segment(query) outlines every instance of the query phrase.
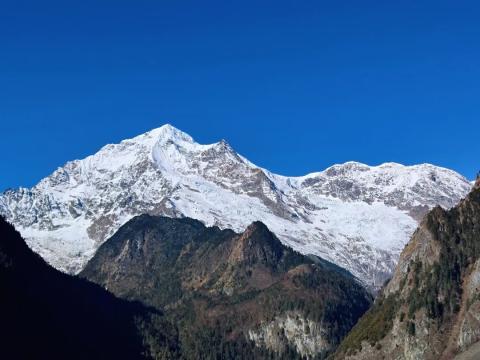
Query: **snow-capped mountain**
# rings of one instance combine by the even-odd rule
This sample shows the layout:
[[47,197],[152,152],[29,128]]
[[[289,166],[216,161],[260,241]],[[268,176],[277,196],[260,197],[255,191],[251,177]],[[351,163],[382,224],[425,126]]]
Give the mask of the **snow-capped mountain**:
[[323,171],[300,177],[287,177],[274,174],[253,164],[238,154],[224,141],[209,145],[198,144],[188,135],[168,124],[137,137],[104,147],[95,154],[84,159],[69,162],[41,181],[31,189],[22,188],[7,191],[0,195],[0,213],[16,226],[32,248],[56,268],[73,273],[80,271],[99,246],[130,218],[143,213],[176,217],[186,216],[200,220],[206,224],[242,231],[252,222],[261,220],[286,244],[304,254],[316,254],[349,270],[366,284],[376,286],[392,272],[400,252],[416,227],[419,219],[429,209],[437,205],[447,208],[456,204],[473,187],[469,181],[453,171],[427,164],[412,166],[389,163],[373,167],[354,162],[333,166]]

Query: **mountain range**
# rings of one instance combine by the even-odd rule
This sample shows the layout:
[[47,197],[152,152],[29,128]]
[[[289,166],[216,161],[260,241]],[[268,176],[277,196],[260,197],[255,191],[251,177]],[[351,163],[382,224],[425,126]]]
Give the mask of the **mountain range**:
[[209,145],[198,144],[187,134],[169,125],[164,126],[119,143],[106,145],[95,154],[84,159],[68,162],[33,187],[7,190],[0,195],[0,213],[19,230],[31,248],[56,268],[72,274],[79,273],[103,243],[131,218],[141,214],[160,215],[177,218],[188,217],[199,220],[206,225],[242,232],[253,222],[261,220],[275,233],[282,243],[303,254],[313,254],[347,269],[369,288],[378,289],[393,272],[400,253],[417,226],[422,216],[437,205],[449,209],[470,191],[472,185],[467,179],[451,170],[427,164],[408,166],[392,163],[373,166],[352,162],[333,166],[323,171],[299,177],[280,176],[255,165],[239,154],[225,141]]
[[252,164],[223,141],[203,146],[179,130],[166,125],[134,138],[106,146],[92,156],[67,163],[31,189],[10,189],[0,195],[0,333],[2,358],[186,359],[361,359],[462,360],[480,357],[480,177],[472,183],[450,170],[427,164],[408,166],[392,163],[372,167],[352,161],[301,177],[282,177]]

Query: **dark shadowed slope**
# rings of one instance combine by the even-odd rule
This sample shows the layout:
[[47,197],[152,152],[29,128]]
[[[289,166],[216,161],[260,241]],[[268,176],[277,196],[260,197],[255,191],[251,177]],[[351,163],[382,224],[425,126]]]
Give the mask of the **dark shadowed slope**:
[[262,222],[254,222],[241,234],[215,227],[208,228],[198,221],[186,218],[180,219],[143,215],[133,219],[120,228],[118,232],[101,246],[81,275],[107,288],[118,296],[133,300],[139,300],[164,311],[179,324],[179,335],[183,355],[188,358],[293,358],[301,356],[322,357],[333,350],[371,303],[371,297],[350,274],[317,258],[306,257],[283,245]]
[[[97,285],[82,279],[63,274],[47,265],[39,256],[31,251],[14,228],[0,217],[0,359],[143,359],[151,350],[143,345],[143,337],[147,343],[149,330],[163,321],[158,314],[137,303],[128,302],[117,298]],[[158,353],[175,354],[175,338],[165,336],[169,328],[166,321],[156,335],[156,346],[152,346]]]

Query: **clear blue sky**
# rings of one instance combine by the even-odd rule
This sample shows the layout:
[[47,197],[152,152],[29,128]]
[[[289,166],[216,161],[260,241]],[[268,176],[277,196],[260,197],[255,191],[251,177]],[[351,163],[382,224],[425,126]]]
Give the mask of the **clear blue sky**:
[[295,175],[321,170],[332,164],[352,160],[373,164],[389,161],[410,164],[428,162],[455,169],[471,179],[480,168],[480,4],[476,1],[184,1],[16,1],[0,2],[0,142],[1,164],[0,188],[32,185],[68,160],[85,157],[105,144],[131,137],[168,122],[189,133],[199,142],[208,143],[224,138],[239,152],[257,164],[282,174]]

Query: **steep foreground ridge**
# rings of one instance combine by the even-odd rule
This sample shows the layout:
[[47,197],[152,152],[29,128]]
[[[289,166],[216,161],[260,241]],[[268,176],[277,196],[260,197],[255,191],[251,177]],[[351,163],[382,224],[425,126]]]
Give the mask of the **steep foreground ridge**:
[[261,222],[254,222],[241,234],[215,227],[206,227],[199,221],[187,218],[178,219],[141,215],[124,224],[112,238],[103,243],[80,275],[102,286],[122,298],[139,301],[165,312],[166,316],[178,325],[179,341],[183,356],[190,359],[271,358],[293,359],[303,357],[322,359],[333,350],[370,305],[372,300],[367,291],[346,271],[317,257],[306,257],[283,245],[273,233]]
[[133,217],[144,213],[174,217],[189,217],[197,219],[208,225],[242,231],[252,222],[262,220],[278,237],[283,243],[304,254],[315,254],[347,269],[369,286],[378,287],[392,273],[401,250],[417,226],[417,221],[430,209],[438,205],[448,208],[456,204],[471,189],[471,184],[463,177],[452,171],[427,164],[412,166],[389,163],[373,167],[353,162],[332,166],[324,171],[300,177],[287,177],[276,175],[253,164],[238,154],[224,141],[209,145],[199,145],[188,135],[170,126],[166,125],[137,137],[104,147],[95,154],[84,159],[69,162],[30,189],[21,188],[0,194],[0,213],[16,226],[31,248],[58,269],[71,273],[78,273],[103,242],[114,234],[119,227]]
[[[401,255],[395,274],[373,306],[362,318],[342,343],[336,355],[338,359],[348,358],[357,359],[452,359],[456,353],[461,353],[480,340],[480,178],[471,193],[454,208],[447,211],[439,207],[435,208],[426,216]],[[462,358],[480,355],[477,345]]]
[[176,332],[157,310],[150,309],[140,304],[121,300],[94,284],[62,273],[49,266],[36,254],[31,251],[15,229],[0,216],[0,359],[149,359],[154,354],[158,359],[178,356]]

